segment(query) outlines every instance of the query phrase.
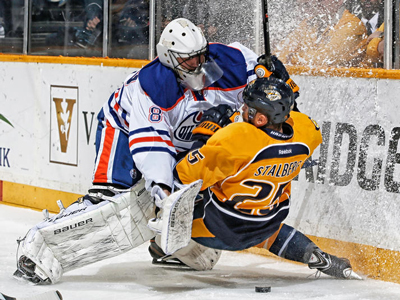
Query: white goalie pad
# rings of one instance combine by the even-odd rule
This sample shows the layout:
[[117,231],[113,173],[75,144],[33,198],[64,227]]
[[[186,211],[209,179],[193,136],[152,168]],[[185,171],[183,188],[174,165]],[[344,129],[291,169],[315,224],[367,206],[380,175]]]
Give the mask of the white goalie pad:
[[134,248],[151,239],[155,235],[147,226],[148,220],[154,217],[155,206],[149,193],[145,188],[145,181],[141,180],[128,192],[122,193],[113,197],[112,201],[104,201],[94,205],[89,200],[77,201],[53,217],[42,222],[31,229],[21,244],[23,254],[32,260],[36,265],[36,269],[44,273],[41,277],[47,275],[53,284],[59,280],[63,273],[107,258],[116,256]]
[[160,219],[154,219],[149,222],[149,227],[161,233],[161,247],[166,255],[170,255],[182,248],[186,247],[189,243],[191,239],[194,204],[196,197],[199,192],[202,185],[202,180],[197,180],[191,184],[163,199],[162,211],[162,215]]

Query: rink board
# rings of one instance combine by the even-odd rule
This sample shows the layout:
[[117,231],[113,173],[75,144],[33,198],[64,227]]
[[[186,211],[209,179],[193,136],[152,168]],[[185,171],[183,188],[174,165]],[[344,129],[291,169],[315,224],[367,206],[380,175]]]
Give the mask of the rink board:
[[[387,70],[332,69],[310,70],[290,68],[293,78],[300,87],[301,96],[298,100],[299,108],[318,122],[324,137],[324,144],[315,152],[314,159],[319,159],[319,164],[301,173],[297,181],[293,183],[292,204],[287,223],[297,228],[312,237],[317,237],[323,249],[352,258],[355,269],[380,279],[400,282],[400,275],[392,271],[400,250],[399,219],[396,214],[400,209],[400,179],[398,145],[400,134],[397,115],[400,110],[400,72]],[[94,145],[98,111],[114,90],[119,87],[127,75],[147,62],[118,59],[62,58],[0,55],[1,113],[14,127],[0,120],[0,201],[40,209],[47,208],[53,212],[59,211],[56,202],[59,198],[68,206],[90,187],[95,152]]]

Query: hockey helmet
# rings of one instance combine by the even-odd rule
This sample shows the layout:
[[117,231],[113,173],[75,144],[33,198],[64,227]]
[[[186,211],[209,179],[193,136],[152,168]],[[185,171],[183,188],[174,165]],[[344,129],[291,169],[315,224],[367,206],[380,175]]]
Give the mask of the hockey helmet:
[[[222,76],[223,72],[215,62],[208,56],[208,44],[201,29],[188,20],[183,18],[179,18],[172,21],[166,26],[161,35],[159,43],[157,45],[157,54],[161,63],[166,66],[172,69],[177,73],[183,84],[193,90],[200,90],[216,81]],[[186,69],[182,64],[186,61],[197,56],[201,59],[198,60],[198,66],[193,70]]]
[[294,95],[292,90],[288,84],[281,80],[273,77],[269,77],[267,78],[259,78],[249,83],[243,91],[243,99],[248,108],[249,120],[251,121],[255,116],[257,112],[258,112],[268,117],[268,121],[267,125],[274,124],[278,124],[282,123],[288,119],[294,104]]

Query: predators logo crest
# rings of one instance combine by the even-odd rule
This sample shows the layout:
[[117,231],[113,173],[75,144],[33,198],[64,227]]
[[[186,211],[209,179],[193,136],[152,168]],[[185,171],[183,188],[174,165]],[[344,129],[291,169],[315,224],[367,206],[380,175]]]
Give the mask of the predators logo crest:
[[278,91],[270,89],[266,89],[265,91],[264,89],[264,92],[268,100],[269,99],[271,101],[276,101],[282,99],[282,97],[280,93]]

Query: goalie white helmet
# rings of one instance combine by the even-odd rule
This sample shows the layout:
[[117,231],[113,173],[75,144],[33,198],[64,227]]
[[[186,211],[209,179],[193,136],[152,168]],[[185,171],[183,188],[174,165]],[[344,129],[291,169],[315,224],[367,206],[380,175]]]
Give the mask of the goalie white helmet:
[[166,66],[174,70],[178,75],[184,85],[193,90],[200,90],[210,85],[221,77],[223,73],[219,67],[209,55],[208,50],[208,44],[201,29],[188,20],[183,18],[179,18],[170,22],[162,32],[159,43],[157,45],[157,54],[161,63]]

